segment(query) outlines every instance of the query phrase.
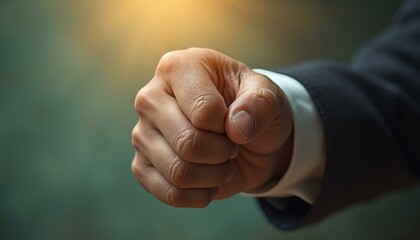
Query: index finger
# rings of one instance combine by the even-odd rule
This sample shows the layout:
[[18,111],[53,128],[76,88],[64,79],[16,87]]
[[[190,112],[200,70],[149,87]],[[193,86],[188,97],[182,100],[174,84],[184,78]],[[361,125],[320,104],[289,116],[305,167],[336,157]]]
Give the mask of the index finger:
[[181,110],[191,123],[195,127],[202,130],[206,130],[221,134],[225,133],[224,128],[224,121],[227,111],[227,107],[224,99],[216,87],[212,78],[198,58],[188,58],[188,56],[180,52],[174,52],[165,55],[159,64],[157,73],[162,75],[162,76],[168,84],[177,102]]

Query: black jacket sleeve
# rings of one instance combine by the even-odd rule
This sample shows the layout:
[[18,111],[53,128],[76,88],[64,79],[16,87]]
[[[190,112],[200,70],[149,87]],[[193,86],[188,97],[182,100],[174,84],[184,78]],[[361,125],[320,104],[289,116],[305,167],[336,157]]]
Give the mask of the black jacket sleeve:
[[290,229],[315,222],[338,210],[355,203],[371,199],[385,192],[395,190],[415,184],[420,179],[420,0],[412,0],[406,2],[398,13],[394,22],[389,29],[364,47],[349,65],[332,62],[311,62],[281,71],[299,81],[309,92],[321,117],[325,133],[327,152],[326,167],[322,189],[315,203],[311,206],[297,198],[261,198],[259,202],[264,212],[272,223],[281,229]]

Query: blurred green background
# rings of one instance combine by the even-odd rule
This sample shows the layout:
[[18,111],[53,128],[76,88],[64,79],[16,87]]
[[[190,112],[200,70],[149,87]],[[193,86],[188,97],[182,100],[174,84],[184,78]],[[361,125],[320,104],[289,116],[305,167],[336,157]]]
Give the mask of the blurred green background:
[[291,232],[280,232],[267,222],[253,199],[240,196],[212,203],[207,209],[176,209],[164,205],[145,192],[131,175],[130,166],[134,153],[131,146],[131,130],[137,120],[132,104],[138,90],[152,78],[157,61],[167,51],[195,46],[213,48],[242,61],[253,67],[268,68],[293,64],[310,59],[323,58],[347,61],[358,47],[387,26],[401,1],[393,0],[361,0],[331,1],[295,0],[224,0],[205,1],[183,0],[88,0],[0,0],[0,239],[245,239],[413,239],[420,236],[420,188],[415,188],[402,191],[342,211],[316,225]]

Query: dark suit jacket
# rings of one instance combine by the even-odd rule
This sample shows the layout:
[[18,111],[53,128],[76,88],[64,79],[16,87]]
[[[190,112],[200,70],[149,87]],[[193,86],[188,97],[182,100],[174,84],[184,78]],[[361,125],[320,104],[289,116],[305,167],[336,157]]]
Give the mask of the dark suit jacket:
[[405,187],[416,183],[420,177],[420,0],[412,0],[406,2],[398,13],[394,22],[388,30],[368,44],[357,55],[349,65],[332,62],[309,62],[281,72],[294,78],[304,85],[312,97],[322,120],[326,139],[327,155],[326,170],[321,191],[315,203],[311,206],[297,198],[276,199],[263,198],[259,200],[262,209],[273,224],[282,229],[290,229],[315,222],[340,209],[352,204],[373,198],[385,192]]

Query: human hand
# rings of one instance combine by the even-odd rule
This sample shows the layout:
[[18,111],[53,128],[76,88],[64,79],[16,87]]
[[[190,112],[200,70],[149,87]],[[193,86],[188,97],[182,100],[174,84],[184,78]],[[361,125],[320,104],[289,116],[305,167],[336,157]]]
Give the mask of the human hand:
[[244,64],[213,50],[192,48],[187,50],[171,52],[164,55],[158,65],[154,77],[136,96],[135,107],[139,115],[139,120],[132,133],[133,146],[137,150],[132,165],[132,171],[140,184],[149,192],[164,203],[177,207],[205,207],[214,199],[223,199],[240,192],[247,192],[263,187],[270,179],[279,179],[287,169],[291,156],[293,142],[291,110],[287,98],[277,85],[264,76],[254,72]]

